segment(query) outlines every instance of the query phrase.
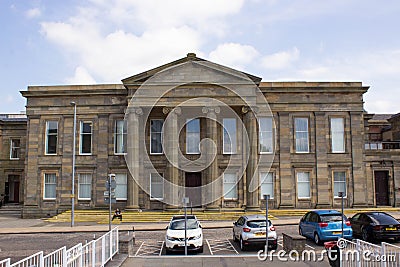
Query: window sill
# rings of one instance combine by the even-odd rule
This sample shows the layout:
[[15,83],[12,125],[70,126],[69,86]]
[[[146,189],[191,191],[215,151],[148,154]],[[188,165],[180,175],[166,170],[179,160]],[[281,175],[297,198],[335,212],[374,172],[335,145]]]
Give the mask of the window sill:
[[20,160],[20,158],[10,158],[10,160]]
[[163,201],[163,198],[150,198],[150,201]]
[[224,198],[224,201],[231,202],[238,201],[238,198]]

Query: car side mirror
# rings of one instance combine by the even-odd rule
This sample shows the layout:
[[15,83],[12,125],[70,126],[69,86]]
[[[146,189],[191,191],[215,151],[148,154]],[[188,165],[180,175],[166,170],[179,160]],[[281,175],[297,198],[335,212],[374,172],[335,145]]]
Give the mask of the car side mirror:
[[164,228],[167,230],[168,229],[168,225]]
[[202,228],[202,226],[203,225],[199,224],[199,228]]
[[232,225],[237,226],[237,223],[235,222],[232,223],[234,224]]

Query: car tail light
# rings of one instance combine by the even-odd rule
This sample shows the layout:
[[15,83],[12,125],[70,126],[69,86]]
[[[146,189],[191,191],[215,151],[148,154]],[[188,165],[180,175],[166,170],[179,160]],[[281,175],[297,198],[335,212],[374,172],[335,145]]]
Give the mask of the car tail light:
[[351,222],[349,221],[347,221],[345,222],[346,226],[351,226]]
[[243,231],[246,232],[250,232],[252,230],[249,228],[243,228]]
[[272,226],[268,229],[271,231],[275,231],[275,227],[273,226]]
[[319,222],[319,226],[322,228],[329,226],[327,225],[329,224],[325,222],[321,222],[320,224]]
[[381,231],[384,227],[379,225],[376,226],[375,227],[374,225],[373,230],[377,231]]

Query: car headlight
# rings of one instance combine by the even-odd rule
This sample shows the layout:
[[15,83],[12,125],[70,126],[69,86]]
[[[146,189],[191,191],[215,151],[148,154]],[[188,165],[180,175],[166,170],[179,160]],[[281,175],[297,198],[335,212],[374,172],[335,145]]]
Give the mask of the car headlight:
[[175,238],[171,236],[167,235],[166,237],[168,239],[166,240],[175,241]]
[[201,234],[198,235],[193,237],[193,240],[197,240],[197,239],[201,238]]

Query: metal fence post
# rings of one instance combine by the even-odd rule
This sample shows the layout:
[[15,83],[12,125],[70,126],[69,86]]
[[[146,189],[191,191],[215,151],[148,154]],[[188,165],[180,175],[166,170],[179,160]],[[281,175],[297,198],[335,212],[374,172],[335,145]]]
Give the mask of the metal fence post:
[[92,267],[96,267],[96,242],[94,239],[92,242],[92,256],[91,254],[92,260]]
[[101,239],[102,246],[101,249],[101,266],[103,266],[105,262],[105,240],[104,235]]
[[[386,255],[387,251],[386,247],[387,247],[383,241],[381,244],[381,265],[382,267],[386,267],[387,266],[386,261],[387,263],[388,257]],[[385,260],[382,260],[383,259]]]
[[42,251],[39,256],[39,261],[38,266],[44,267],[44,258],[43,251]]
[[62,258],[61,263],[62,261],[62,266],[66,266],[65,267],[67,266],[67,250],[65,245],[62,250]]

